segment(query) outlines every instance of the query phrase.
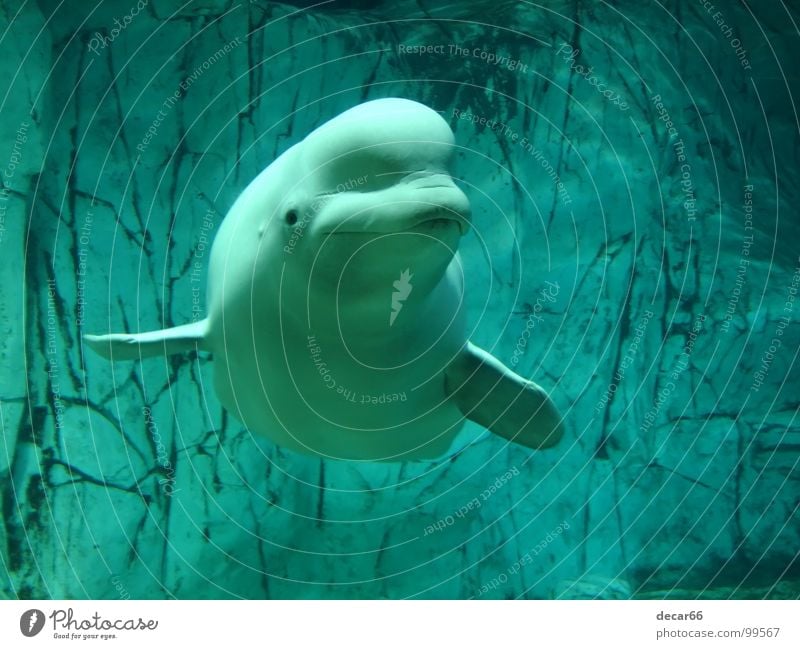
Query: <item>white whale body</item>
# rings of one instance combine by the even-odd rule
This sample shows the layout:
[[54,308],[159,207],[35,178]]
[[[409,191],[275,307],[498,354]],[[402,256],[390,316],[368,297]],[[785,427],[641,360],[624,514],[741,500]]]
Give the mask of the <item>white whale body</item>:
[[201,349],[213,354],[215,390],[223,406],[248,428],[289,449],[331,458],[382,461],[434,458],[446,453],[467,418],[508,440],[536,449],[555,445],[563,433],[560,415],[545,391],[466,339],[464,316],[464,277],[456,247],[469,228],[469,199],[452,181],[449,168],[454,146],[452,130],[434,110],[406,99],[380,99],[356,106],[325,123],[279,157],[246,187],[222,222],[209,255],[206,320],[160,331],[83,337],[93,350],[115,361]]

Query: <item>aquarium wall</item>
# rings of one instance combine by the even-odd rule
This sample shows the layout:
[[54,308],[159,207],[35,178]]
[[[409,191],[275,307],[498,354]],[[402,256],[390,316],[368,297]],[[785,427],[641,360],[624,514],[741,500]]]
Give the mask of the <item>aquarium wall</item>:
[[[522,598],[798,597],[798,507],[800,283],[796,13],[778,3],[616,2],[304,3],[133,0],[72,4],[0,2],[4,48],[0,212],[0,491],[0,593],[7,598]],[[471,200],[473,230],[461,243],[471,339],[549,391],[564,415],[565,437],[555,448],[532,452],[469,423],[447,456],[431,461],[384,463],[334,461],[296,454],[253,435],[220,406],[212,382],[213,358],[203,352],[109,364],[82,345],[82,334],[162,329],[204,317],[209,246],[233,200],[261,170],[317,126],[364,100],[395,96],[417,100],[440,112],[456,134],[454,178]]]

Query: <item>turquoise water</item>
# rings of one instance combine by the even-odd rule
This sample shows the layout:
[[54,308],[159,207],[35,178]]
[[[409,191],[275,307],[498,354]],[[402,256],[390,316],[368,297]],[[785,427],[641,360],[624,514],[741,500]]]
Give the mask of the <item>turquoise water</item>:
[[[0,465],[3,523],[0,527],[0,596],[8,598],[798,598],[798,571],[798,378],[800,258],[798,227],[797,15],[779,6],[714,8],[686,0],[645,7],[635,2],[332,3],[313,9],[270,3],[191,2],[183,10],[164,3],[107,2],[68,9],[47,0],[3,9],[2,191],[0,195]],[[221,403],[213,387],[213,358],[202,352],[110,364],[81,345],[82,334],[161,329],[203,318],[210,245],[234,199],[263,168],[322,123],[362,101],[405,96],[437,110],[455,133],[454,179],[471,201],[473,230],[460,243],[470,339],[548,390],[564,416],[565,436],[556,448],[531,452],[469,423],[445,458],[415,462],[373,463],[334,461],[301,455],[250,433]]]

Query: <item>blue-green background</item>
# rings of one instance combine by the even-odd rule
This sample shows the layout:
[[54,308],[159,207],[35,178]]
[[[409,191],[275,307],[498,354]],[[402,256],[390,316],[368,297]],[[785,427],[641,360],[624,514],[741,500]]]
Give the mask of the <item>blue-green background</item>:
[[[329,3],[313,10],[267,2],[151,0],[127,22],[135,0],[78,3],[2,1],[0,255],[0,596],[34,598],[308,598],[799,597],[798,367],[800,262],[797,9],[779,2],[706,4],[695,1]],[[458,148],[454,174],[472,200],[475,228],[462,245],[473,339],[509,364],[546,281],[559,284],[558,296],[541,310],[514,367],[548,387],[565,415],[568,431],[559,448],[535,454],[468,427],[459,453],[437,462],[378,465],[322,461],[293,454],[256,439],[221,409],[211,387],[211,360],[190,356],[111,365],[81,349],[81,333],[154,329],[192,321],[192,270],[208,213],[216,226],[239,192],[274,158],[326,120],[361,101],[386,96],[414,98],[441,112],[454,129]],[[513,476],[463,516],[455,514],[510,470]],[[401,53],[399,45],[443,45],[429,54]],[[626,110],[598,92],[595,82],[626,101]],[[489,53],[520,62],[515,66],[491,64]],[[581,53],[566,59],[564,43]]]

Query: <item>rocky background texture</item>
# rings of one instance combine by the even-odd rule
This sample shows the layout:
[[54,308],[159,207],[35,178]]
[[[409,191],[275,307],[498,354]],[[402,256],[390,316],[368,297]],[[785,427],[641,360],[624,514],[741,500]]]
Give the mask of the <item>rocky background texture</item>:
[[[131,0],[79,3],[1,1],[2,63],[0,233],[0,596],[32,598],[299,598],[799,597],[800,563],[798,378],[800,257],[797,15],[776,3],[725,3],[721,10],[695,0],[588,2],[332,2],[309,8],[265,2]],[[252,177],[313,128],[360,101],[386,96],[410,97],[437,109],[453,127],[459,149],[454,174],[472,200],[475,229],[463,243],[474,340],[550,389],[566,416],[568,432],[560,447],[534,454],[468,427],[458,453],[436,462],[379,465],[322,461],[286,452],[252,436],[222,410],[211,388],[211,359],[196,355],[110,365],[82,348],[81,333],[163,328],[199,317],[193,270],[229,206]]]

